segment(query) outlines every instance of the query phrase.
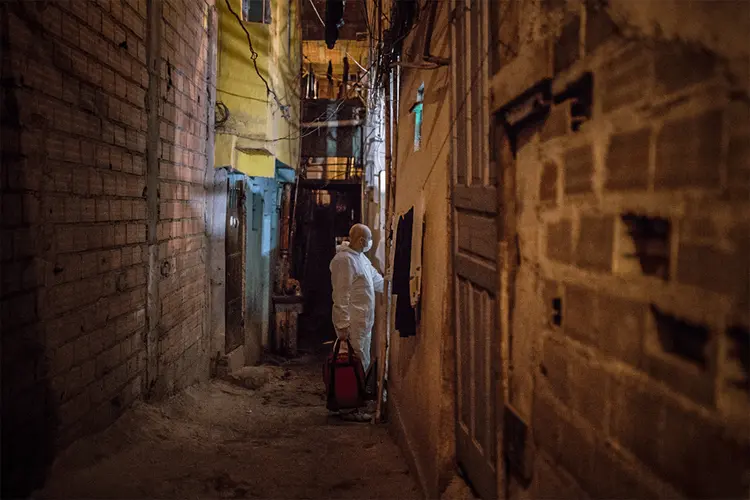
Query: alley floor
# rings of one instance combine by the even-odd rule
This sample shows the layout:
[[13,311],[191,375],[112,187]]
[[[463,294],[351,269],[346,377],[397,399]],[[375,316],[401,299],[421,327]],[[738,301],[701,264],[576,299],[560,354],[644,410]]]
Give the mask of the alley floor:
[[45,487],[34,498],[263,498],[283,499],[302,498],[413,499],[421,496],[400,452],[383,427],[368,424],[346,423],[335,417],[329,417],[324,405],[320,362],[309,358],[282,367],[271,366],[255,369],[253,377],[245,380],[247,387],[222,381],[194,387],[164,402],[154,405],[138,403],[106,431],[77,442],[58,457]]

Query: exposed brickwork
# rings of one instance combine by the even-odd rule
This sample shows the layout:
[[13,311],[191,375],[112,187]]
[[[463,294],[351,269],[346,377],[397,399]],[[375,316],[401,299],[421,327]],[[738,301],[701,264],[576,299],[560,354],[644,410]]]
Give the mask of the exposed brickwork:
[[169,1],[164,4],[164,36],[161,49],[162,84],[164,107],[160,116],[159,143],[159,216],[157,230],[160,270],[159,292],[161,307],[161,318],[158,355],[166,367],[159,375],[167,393],[194,382],[203,368],[200,364],[203,356],[201,340],[203,325],[206,292],[204,218],[206,198],[203,182],[206,165],[207,127],[206,94],[208,38],[204,28],[205,5],[199,2],[183,1]]
[[655,184],[657,188],[704,187],[718,187],[720,178],[721,150],[723,119],[721,110],[712,110],[698,115],[666,122],[657,137]]
[[750,105],[746,102],[736,101],[731,103],[727,111],[729,140],[727,156],[727,190],[732,198],[738,200],[750,200]]
[[610,17],[603,5],[599,6],[592,4],[586,4],[587,14],[585,30],[585,48],[586,54],[591,54],[600,46],[604,43],[620,34],[620,30],[616,23]]
[[586,145],[578,147],[566,152],[564,156],[564,179],[565,195],[572,195],[588,193],[592,190],[593,160],[593,153],[590,145]]
[[598,296],[597,318],[599,323],[597,331],[596,344],[601,351],[633,366],[638,366],[640,362],[642,349],[642,337],[645,327],[647,308],[645,304],[606,295]]
[[580,55],[580,33],[581,25],[580,18],[576,17],[565,25],[562,29],[561,33],[554,46],[554,69],[556,73],[564,71],[579,59]]
[[[529,489],[531,497],[668,498],[681,495],[735,497],[747,492],[750,450],[745,417],[750,409],[747,363],[725,351],[747,350],[750,295],[750,229],[746,222],[750,184],[748,105],[714,98],[717,92],[729,94],[719,81],[720,57],[700,46],[648,41],[625,42],[607,11],[587,4],[583,59],[574,66],[592,72],[595,85],[592,119],[577,131],[563,130],[560,118],[567,102],[554,104],[537,137],[542,153],[538,161],[538,200],[520,190],[517,194],[540,218],[524,213],[522,233],[543,232],[540,250],[521,244],[521,276],[533,275],[539,285],[539,311],[545,312],[534,350],[527,351],[537,361],[533,392],[511,397],[511,403],[527,409],[535,448],[535,476]],[[512,313],[515,324],[533,324],[537,311],[518,303]],[[515,367],[523,366],[519,352],[529,344],[511,339]],[[564,197],[551,204],[557,178],[562,179]],[[551,65],[563,66],[562,46],[549,56]],[[555,300],[561,298],[562,318],[559,327],[553,320]],[[563,159],[555,170],[546,158],[559,154]],[[518,168],[521,185],[532,177]],[[512,388],[526,375],[510,375]],[[521,282],[517,294],[531,285]],[[549,38],[558,38],[562,25]]]
[[581,218],[579,236],[575,252],[575,261],[579,267],[601,272],[608,272],[612,270],[614,237],[614,219],[610,217],[588,216]]
[[572,261],[572,233],[571,235],[572,226],[570,220],[563,220],[547,226],[547,255],[550,259],[565,263]]
[[746,224],[739,223],[735,228],[731,242],[733,247],[731,251],[723,250],[711,245],[685,243],[678,249],[677,278],[679,282],[715,291],[735,298],[743,302],[747,302],[748,274],[750,270],[750,262],[747,257],[750,250],[748,243],[750,236],[750,227]]
[[727,166],[728,170],[727,181],[728,187],[731,192],[736,193],[738,198],[747,197],[750,192],[750,137],[737,136],[730,139],[728,149]]
[[[161,214],[149,213],[146,202],[147,88],[152,83],[168,89],[166,72],[158,82],[151,81],[146,64],[147,26],[147,0],[75,1],[66,2],[4,2],[0,9],[4,22],[2,119],[3,189],[2,307],[3,349],[26,345],[11,367],[4,364],[4,373],[28,373],[28,379],[3,385],[3,398],[17,399],[28,384],[44,395],[28,418],[43,412],[37,433],[53,447],[108,424],[143,393],[145,363],[146,283],[148,274],[147,219],[157,217],[170,229],[162,233],[163,258],[173,260],[172,281],[164,278],[165,299],[178,295],[164,310],[176,320],[159,326],[172,349],[165,349],[159,366],[182,385],[195,381],[195,373],[209,370],[194,346],[200,336],[205,299],[205,273],[200,254],[205,245],[203,233],[203,173],[206,168],[206,104],[205,95],[207,39],[204,21],[205,2],[166,0],[163,27],[167,50],[161,56],[172,63],[172,88],[157,111],[166,125],[161,153],[164,176],[157,189],[163,202]],[[3,418],[14,419],[3,405]]]
[[540,186],[540,201],[555,201],[557,197],[557,189],[558,167],[554,162],[548,162],[543,165]]
[[652,82],[653,66],[652,60],[648,51],[645,47],[639,44],[634,44],[624,49],[620,55],[607,63],[597,74],[598,80],[601,84],[601,104],[603,112],[609,112],[617,109],[624,105],[636,103],[649,96],[653,86]]
[[650,151],[649,147],[651,131],[647,128],[615,135],[611,138],[607,155],[607,166],[606,189],[643,189],[647,188],[650,160]]
[[656,81],[658,90],[667,94],[681,90],[691,85],[702,82],[712,77],[717,67],[717,62],[715,57],[703,48],[674,45],[667,45],[656,51],[654,63]]

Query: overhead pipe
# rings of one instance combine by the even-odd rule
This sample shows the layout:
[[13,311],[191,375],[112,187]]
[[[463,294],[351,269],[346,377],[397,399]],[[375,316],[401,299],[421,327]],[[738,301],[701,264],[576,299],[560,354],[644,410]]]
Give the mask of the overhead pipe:
[[318,121],[302,123],[300,127],[307,128],[332,128],[352,126],[358,126],[363,124],[362,120],[356,119],[351,120],[345,120],[323,121]]

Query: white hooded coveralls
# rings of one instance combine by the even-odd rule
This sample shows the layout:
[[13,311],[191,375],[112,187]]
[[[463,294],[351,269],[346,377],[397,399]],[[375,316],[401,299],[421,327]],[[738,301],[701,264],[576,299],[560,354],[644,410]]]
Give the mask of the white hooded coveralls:
[[362,362],[365,372],[370,366],[370,351],[372,328],[374,323],[375,299],[375,292],[382,292],[384,279],[373,266],[367,256],[350,248],[347,242],[337,247],[337,253],[330,264],[333,293],[333,312],[332,317],[334,326],[338,334],[348,327],[349,331],[349,341]]

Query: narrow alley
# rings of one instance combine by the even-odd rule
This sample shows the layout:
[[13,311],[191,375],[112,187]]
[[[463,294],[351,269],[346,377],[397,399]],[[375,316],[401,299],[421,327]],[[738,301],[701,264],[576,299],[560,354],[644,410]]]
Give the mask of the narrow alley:
[[103,433],[77,442],[59,458],[44,489],[33,496],[38,499],[69,498],[161,498],[165,499],[214,498],[316,499],[333,498],[383,499],[388,498],[416,499],[421,497],[402,455],[383,427],[348,423],[329,416],[325,407],[319,360],[306,357],[284,366],[265,365],[249,371],[234,383],[219,381],[191,388],[157,405],[140,403]]
[[0,486],[2,499],[168,498],[538,500],[677,498],[747,500],[750,489],[750,0],[0,0]]

